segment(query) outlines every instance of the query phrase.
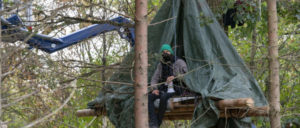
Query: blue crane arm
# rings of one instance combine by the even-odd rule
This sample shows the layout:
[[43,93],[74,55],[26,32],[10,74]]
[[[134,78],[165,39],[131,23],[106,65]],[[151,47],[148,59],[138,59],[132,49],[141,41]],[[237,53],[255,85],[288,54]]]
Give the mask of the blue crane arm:
[[[60,38],[56,38],[41,34],[35,34],[30,38],[28,39],[26,43],[27,43],[32,47],[34,47],[42,50],[48,53],[52,53],[80,42],[98,35],[104,33],[112,31],[117,31],[121,37],[122,38],[130,42],[131,42],[131,46],[133,46],[135,41],[134,28],[126,28],[109,24],[94,24],[92,25],[87,27]],[[2,33],[6,35],[12,35],[10,36],[6,36],[8,37],[3,40],[8,42],[10,41],[23,40],[23,41],[31,34],[28,30],[23,27],[15,27],[17,26],[21,26],[22,22],[20,18],[16,15],[15,15],[7,19],[0,18],[2,19],[0,20],[4,22],[4,25],[2,25],[2,29],[7,30]],[[128,19],[122,17],[118,17],[111,20],[110,21],[122,24],[122,22],[126,24],[131,23]]]

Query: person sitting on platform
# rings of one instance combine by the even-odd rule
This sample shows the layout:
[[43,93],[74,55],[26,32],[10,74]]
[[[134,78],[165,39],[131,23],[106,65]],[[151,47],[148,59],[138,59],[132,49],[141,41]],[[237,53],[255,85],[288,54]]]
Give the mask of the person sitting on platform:
[[[160,51],[162,54],[162,58],[155,71],[152,77],[151,82],[151,86],[154,90],[148,95],[148,104],[149,118],[149,122],[150,128],[155,128],[159,127],[162,123],[162,120],[164,116],[164,114],[167,108],[167,103],[169,98],[176,95],[181,95],[183,91],[183,83],[179,76],[187,72],[187,66],[184,60],[181,59],[175,56],[170,45],[166,44],[165,44],[161,47]],[[157,99],[160,99],[158,113],[155,113],[154,101]],[[159,83],[165,83],[157,86],[155,85]]]

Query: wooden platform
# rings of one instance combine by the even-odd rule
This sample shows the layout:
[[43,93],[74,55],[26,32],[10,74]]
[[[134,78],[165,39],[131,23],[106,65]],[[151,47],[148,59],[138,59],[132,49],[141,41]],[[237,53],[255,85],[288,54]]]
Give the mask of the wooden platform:
[[[231,117],[238,118],[248,117],[259,116],[268,116],[268,112],[269,110],[268,106],[258,107],[254,107],[254,100],[250,98],[239,98],[241,99],[236,99],[216,100],[215,98],[216,102],[215,103],[220,112],[220,118],[227,118]],[[169,102],[168,103],[168,109],[166,113],[165,114],[164,120],[190,120],[192,119],[195,107],[195,98],[187,97],[176,97],[174,98],[170,98]],[[101,108],[96,109],[98,110],[91,109],[87,109],[79,110],[76,112],[76,116],[80,117],[89,116],[93,116],[106,115],[105,109]],[[201,102],[201,100],[196,98],[197,102]]]

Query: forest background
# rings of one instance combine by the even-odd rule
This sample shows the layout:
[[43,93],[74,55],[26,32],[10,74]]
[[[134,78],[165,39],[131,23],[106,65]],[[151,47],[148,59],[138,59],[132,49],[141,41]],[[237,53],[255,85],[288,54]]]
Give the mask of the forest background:
[[[132,48],[128,42],[120,38],[117,32],[109,32],[82,42],[71,47],[52,54],[48,54],[36,49],[28,50],[26,44],[20,41],[13,43],[1,42],[0,47],[0,84],[1,98],[0,121],[9,127],[96,127],[114,127],[105,116],[76,118],[75,112],[80,109],[86,108],[88,102],[92,101],[103,88],[106,83],[110,83],[109,78],[114,72],[121,68],[133,68],[133,64],[126,67],[120,67],[119,65],[123,58]],[[58,37],[68,34],[95,23],[104,23],[108,20],[118,16],[122,16],[134,21],[134,1],[130,0],[35,0],[32,1],[25,0],[15,3],[16,0],[4,0],[4,10],[0,12],[3,17],[8,17],[12,14],[17,13],[21,16],[25,23],[32,26],[32,31]],[[300,62],[300,1],[296,0],[277,0],[278,24],[279,57],[280,67],[280,87],[281,119],[283,126],[287,126],[291,124],[300,126],[300,81]],[[269,73],[268,62],[267,5],[265,0],[246,0],[241,4],[235,6],[239,13],[234,19],[245,23],[241,26],[237,26],[233,28],[223,26],[230,40],[246,63],[259,83],[267,98],[267,95],[269,83],[268,79]],[[234,7],[235,0],[209,0],[208,2],[216,17],[222,26],[222,15],[229,9]],[[152,0],[148,2],[148,19],[149,23],[165,0]],[[192,121],[165,121],[162,127],[189,127]],[[268,118],[260,117],[252,119],[258,127],[269,127],[269,123]],[[24,7],[30,2],[32,2],[33,15],[32,16],[34,20],[28,22]]]

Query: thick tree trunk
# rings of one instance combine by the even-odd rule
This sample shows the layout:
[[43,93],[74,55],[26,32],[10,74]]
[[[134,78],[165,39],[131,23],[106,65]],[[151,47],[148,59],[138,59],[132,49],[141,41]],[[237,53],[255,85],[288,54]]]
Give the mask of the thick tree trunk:
[[135,68],[134,66],[135,74],[135,126],[137,128],[145,128],[149,127],[148,122],[148,105],[147,84],[147,68],[148,64],[147,45],[147,0],[136,0],[135,3],[136,8],[135,17],[135,36],[136,34],[135,41]]
[[280,92],[279,75],[279,71],[278,52],[278,45],[277,26],[277,19],[276,0],[267,0],[268,12],[268,37],[269,45],[268,49],[269,53],[269,84],[270,82],[269,91],[269,98],[270,110],[269,114],[270,122],[272,128],[281,128],[280,119]]

